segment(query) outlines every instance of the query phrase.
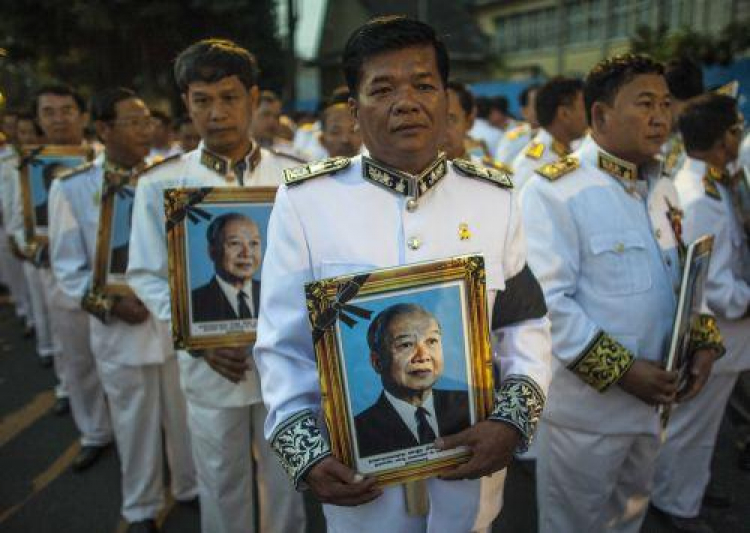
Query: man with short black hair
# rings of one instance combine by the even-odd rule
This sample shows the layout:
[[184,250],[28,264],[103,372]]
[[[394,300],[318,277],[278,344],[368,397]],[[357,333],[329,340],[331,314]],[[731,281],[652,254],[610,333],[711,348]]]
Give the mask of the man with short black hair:
[[[284,168],[296,165],[296,161],[260,147],[248,134],[259,96],[257,64],[253,55],[233,42],[220,39],[206,39],[193,44],[181,52],[174,64],[174,76],[189,114],[202,139],[202,148],[170,159],[144,173],[138,183],[134,202],[130,257],[127,274],[128,283],[157,320],[165,339],[171,338],[171,311],[163,193],[167,189],[190,187],[278,186]],[[263,438],[263,424],[266,412],[262,402],[257,373],[250,362],[251,345],[178,353],[188,410],[188,419],[199,486],[202,531],[214,533],[246,533],[254,528],[253,490],[257,480],[261,531],[276,533],[302,532],[306,526],[301,496],[289,490],[282,469],[273,459],[270,448]],[[257,459],[254,469],[250,453]]]
[[519,104],[524,121],[514,127],[507,130],[501,138],[493,153],[496,160],[511,167],[515,158],[531,140],[537,132],[539,125],[536,112],[536,100],[540,85],[536,84],[530,84],[523,89],[519,95]]
[[[526,264],[520,216],[508,175],[464,160],[447,161],[441,150],[446,126],[449,66],[448,51],[428,24],[403,17],[382,17],[369,22],[352,32],[343,52],[344,75],[351,93],[349,108],[357,116],[367,155],[333,159],[286,172],[286,184],[279,189],[269,225],[268,245],[262,275],[261,313],[254,355],[269,412],[265,432],[296,488],[305,483],[323,504],[329,531],[381,532],[384,526],[400,532],[488,531],[501,506],[505,469],[517,447],[523,449],[532,437],[544,400],[549,358],[548,322],[540,287]],[[494,409],[487,419],[454,435],[441,435],[434,444],[440,451],[468,445],[472,459],[439,477],[427,480],[428,516],[407,514],[402,486],[376,487],[373,479],[362,476],[331,455],[321,412],[321,395],[305,301],[304,283],[328,277],[445,258],[469,251],[482,251],[486,260],[487,292],[500,378],[496,388]]]
[[293,143],[284,139],[279,137],[280,123],[280,119],[282,112],[282,100],[272,91],[268,90],[264,90],[260,93],[258,106],[254,113],[251,128],[251,137],[262,147],[274,152],[280,153],[290,158],[295,158],[298,163],[303,163],[307,160],[294,148]]
[[325,149],[330,157],[342,156],[347,157],[352,157],[360,153],[362,141],[357,122],[350,112],[348,105],[349,93],[348,89],[344,91],[335,91],[328,100],[321,114],[321,129],[319,142]]
[[713,250],[704,292],[708,306],[715,315],[727,350],[726,355],[716,362],[703,392],[691,401],[682,403],[674,409],[669,422],[666,441],[660,452],[656,471],[653,504],[668,515],[672,524],[678,531],[710,533],[713,529],[699,515],[704,494],[710,478],[711,461],[720,424],[728,399],[740,372],[750,370],[750,252],[742,223],[734,205],[737,184],[728,168],[737,158],[743,127],[736,100],[732,97],[715,94],[705,94],[694,99],[685,106],[679,119],[679,127],[687,155],[684,164],[675,177],[675,184],[685,211],[684,238],[687,243],[709,234],[714,236]]
[[668,62],[665,67],[665,78],[672,97],[672,134],[662,148],[661,152],[664,160],[664,171],[673,178],[682,167],[686,156],[684,145],[678,127],[678,122],[684,108],[691,100],[704,93],[703,74],[700,65],[687,57],[679,57]]
[[[522,204],[531,267],[540,280],[550,312],[553,344],[553,374],[549,400],[539,432],[537,462],[537,495],[540,533],[587,531],[639,532],[647,507],[659,443],[660,419],[654,406],[673,402],[677,395],[677,372],[662,369],[676,307],[676,292],[682,273],[679,252],[682,241],[678,195],[669,179],[662,177],[656,156],[670,131],[670,96],[660,64],[643,55],[623,55],[604,60],[593,68],[584,82],[584,98],[591,134],[574,154],[538,169],[523,191]],[[693,397],[700,391],[709,374],[713,360],[723,349],[713,316],[705,316],[691,333],[692,378],[681,399]]]
[[180,388],[178,367],[173,348],[159,334],[157,324],[138,298],[131,295],[114,296],[92,293],[91,285],[97,254],[109,254],[109,242],[98,243],[98,230],[100,223],[100,198],[107,187],[128,187],[136,174],[143,169],[144,160],[150,149],[152,123],[148,107],[131,89],[111,88],[95,94],[91,104],[91,113],[97,133],[105,148],[104,154],[93,162],[69,173],[54,182],[50,191],[50,212],[58,222],[50,228],[52,266],[60,290],[89,314],[90,342],[102,383],[107,395],[120,461],[122,492],[122,516],[129,524],[128,532],[136,533],[156,531],[155,519],[165,505],[162,431],[166,440],[172,492],[177,501],[191,501],[197,496],[195,476],[187,427],[185,400]]
[[148,164],[153,164],[164,160],[178,153],[180,148],[172,142],[172,121],[170,115],[159,109],[150,110],[152,122],[151,148],[146,159]]
[[550,80],[539,88],[536,98],[536,115],[540,127],[533,139],[523,148],[512,163],[514,175],[514,184],[520,191],[537,168],[555,161],[571,153],[571,144],[583,136],[587,128],[586,117],[583,99],[583,83],[578,79],[558,77]]

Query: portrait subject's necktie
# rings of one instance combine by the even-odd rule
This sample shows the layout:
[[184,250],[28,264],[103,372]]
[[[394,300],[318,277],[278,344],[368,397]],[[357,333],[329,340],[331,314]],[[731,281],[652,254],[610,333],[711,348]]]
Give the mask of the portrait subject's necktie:
[[239,316],[240,319],[249,319],[253,317],[246,300],[248,296],[244,291],[240,290],[237,295]]
[[417,431],[419,443],[421,445],[427,444],[435,441],[436,437],[435,433],[427,419],[429,415],[428,411],[422,407],[417,407],[415,414],[417,425]]

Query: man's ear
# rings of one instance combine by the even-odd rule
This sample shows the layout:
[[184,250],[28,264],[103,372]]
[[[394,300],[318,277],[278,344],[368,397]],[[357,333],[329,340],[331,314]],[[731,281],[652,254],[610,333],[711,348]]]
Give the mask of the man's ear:
[[591,126],[592,130],[606,131],[609,120],[609,107],[603,102],[595,102],[591,108]]
[[259,89],[257,85],[253,85],[248,91],[250,99],[251,105],[251,110],[256,111],[259,104],[259,93],[260,95]]
[[370,351],[370,361],[373,368],[378,374],[382,374],[383,370],[382,362],[380,357],[377,353]]

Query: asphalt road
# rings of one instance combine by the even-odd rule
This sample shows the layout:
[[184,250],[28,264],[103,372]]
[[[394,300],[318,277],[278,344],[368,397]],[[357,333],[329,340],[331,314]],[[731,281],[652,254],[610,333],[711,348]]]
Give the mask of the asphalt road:
[[[125,531],[126,525],[119,516],[120,491],[119,462],[114,448],[109,449],[98,463],[84,473],[73,473],[69,467],[78,450],[77,433],[70,416],[54,416],[49,411],[54,401],[53,387],[55,382],[53,371],[39,366],[35,355],[33,339],[23,339],[20,324],[7,304],[0,304],[0,533],[116,533]],[[735,467],[737,454],[730,426],[722,427],[714,470],[714,481],[734,496],[735,504],[729,509],[704,509],[704,514],[719,533],[750,533],[750,473],[741,471]],[[495,523],[494,532],[513,533],[532,533],[536,530],[533,470],[521,463],[513,463],[506,484],[504,510]],[[199,513],[197,509],[170,502],[158,519],[164,533],[199,533]],[[324,532],[324,522],[317,503],[308,500],[308,529],[311,533]],[[650,511],[641,533],[669,533],[670,529],[657,513]]]

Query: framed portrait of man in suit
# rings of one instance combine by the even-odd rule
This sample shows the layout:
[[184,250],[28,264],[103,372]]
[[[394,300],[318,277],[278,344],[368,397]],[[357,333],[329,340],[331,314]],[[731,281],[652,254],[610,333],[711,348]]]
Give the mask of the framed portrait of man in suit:
[[40,145],[22,147],[19,167],[20,171],[20,182],[26,241],[30,245],[48,243],[48,193],[53,180],[70,170],[84,164],[93,157],[93,153],[89,147],[77,146]]
[[436,438],[457,433],[486,418],[492,407],[492,367],[489,329],[487,321],[484,263],[482,256],[462,256],[448,259],[319,280],[306,286],[307,301],[323,394],[323,406],[334,455],[357,471],[377,477],[381,484],[400,483],[433,476],[467,459],[467,449],[440,451],[433,446]]
[[133,202],[138,175],[120,174],[105,170],[104,181],[100,195],[100,212],[92,286],[92,292],[99,294],[129,295],[133,293],[126,282],[125,275],[127,269]]
[[255,340],[260,300],[260,275],[269,219],[276,191],[275,187],[251,188],[204,187],[200,188],[168,189],[165,194],[173,334],[176,349],[193,349],[247,345]]

